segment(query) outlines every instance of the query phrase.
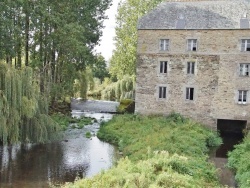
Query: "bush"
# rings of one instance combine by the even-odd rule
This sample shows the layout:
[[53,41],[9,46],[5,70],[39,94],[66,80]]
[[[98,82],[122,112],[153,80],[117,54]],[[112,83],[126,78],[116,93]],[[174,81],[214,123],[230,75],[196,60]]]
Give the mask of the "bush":
[[229,152],[228,156],[228,167],[232,168],[236,173],[236,177],[235,175],[236,180],[241,188],[249,188],[250,186],[250,170],[249,172],[250,166],[250,136],[249,132],[247,136],[246,136],[241,144],[235,146],[235,149],[231,152]]

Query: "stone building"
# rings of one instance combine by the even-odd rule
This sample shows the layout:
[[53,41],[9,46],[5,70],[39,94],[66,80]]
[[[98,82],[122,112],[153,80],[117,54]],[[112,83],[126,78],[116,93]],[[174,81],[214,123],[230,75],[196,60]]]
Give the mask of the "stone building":
[[168,114],[172,112],[177,112],[185,116],[190,117],[204,124],[216,129],[218,125],[223,127],[229,123],[233,123],[240,126],[245,126],[250,120],[250,29],[249,25],[250,17],[250,0],[225,0],[189,1],[173,0],[161,3],[155,9],[151,11],[139,20],[138,25],[137,73],[135,107],[135,112],[143,114]]

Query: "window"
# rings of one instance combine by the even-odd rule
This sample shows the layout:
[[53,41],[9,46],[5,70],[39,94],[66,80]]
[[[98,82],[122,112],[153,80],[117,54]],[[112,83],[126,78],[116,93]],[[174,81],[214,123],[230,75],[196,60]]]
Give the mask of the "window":
[[194,88],[188,87],[186,89],[186,100],[194,100]]
[[197,39],[188,39],[188,51],[197,51]]
[[241,63],[243,64],[240,64],[240,76],[249,76],[249,74],[250,64],[245,63]]
[[159,99],[166,99],[166,87],[162,86],[160,86],[159,89]]
[[241,104],[246,104],[247,100],[247,91],[245,90],[239,90],[238,93],[238,103]]
[[167,73],[167,61],[160,61],[160,73]]
[[168,51],[169,49],[169,39],[160,39],[160,50],[163,51]]
[[195,66],[195,62],[187,62],[187,74],[194,74]]
[[250,39],[242,39],[241,42],[241,51],[250,51]]

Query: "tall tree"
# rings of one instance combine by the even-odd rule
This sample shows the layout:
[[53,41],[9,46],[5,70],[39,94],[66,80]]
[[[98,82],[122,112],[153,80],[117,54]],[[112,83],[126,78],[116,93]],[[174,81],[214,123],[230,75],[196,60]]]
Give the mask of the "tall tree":
[[30,66],[39,70],[41,81],[40,90],[52,94],[52,99],[59,98],[66,93],[70,93],[72,89],[74,80],[80,74],[76,73],[80,70],[84,71],[88,65],[95,62],[93,51],[94,46],[98,44],[105,17],[105,10],[110,6],[111,0],[76,0],[72,1],[64,0],[20,0],[16,1],[4,0],[0,3],[0,19],[1,23],[0,28],[1,49],[0,58],[10,64],[14,62],[18,69],[25,65]]
[[102,55],[98,54],[95,59],[96,59],[96,60],[92,67],[93,76],[100,79],[100,80],[102,83],[105,77],[110,77],[110,76],[107,69],[107,64],[104,57]]
[[118,7],[118,13],[116,17],[117,26],[116,27],[115,45],[116,47],[110,62],[110,72],[112,76],[116,76],[120,79],[125,75],[131,75],[135,74],[136,55],[137,41],[137,25],[138,19],[158,4],[164,0],[121,0],[121,1]]

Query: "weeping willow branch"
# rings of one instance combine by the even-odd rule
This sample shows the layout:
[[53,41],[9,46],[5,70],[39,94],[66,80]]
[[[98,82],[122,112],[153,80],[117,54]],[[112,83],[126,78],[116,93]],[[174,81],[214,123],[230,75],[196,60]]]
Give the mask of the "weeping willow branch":
[[59,127],[48,115],[48,100],[40,91],[39,83],[31,68],[27,68],[20,70],[10,68],[5,64],[0,64],[0,141],[4,144],[10,143],[11,144],[19,142],[44,142],[51,139],[59,131]]

